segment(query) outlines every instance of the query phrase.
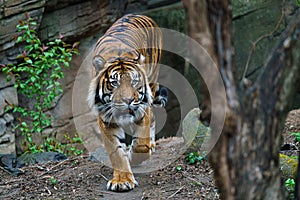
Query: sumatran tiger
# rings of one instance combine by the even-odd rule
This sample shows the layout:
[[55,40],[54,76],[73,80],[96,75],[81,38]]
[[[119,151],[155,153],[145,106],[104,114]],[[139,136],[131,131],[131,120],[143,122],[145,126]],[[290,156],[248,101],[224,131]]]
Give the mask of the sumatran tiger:
[[[165,106],[167,99],[167,89],[158,85],[157,81],[159,69],[158,64],[161,58],[162,38],[162,33],[154,21],[147,16],[128,14],[116,21],[97,42],[94,51],[92,63],[92,74],[93,78],[90,84],[88,100],[90,106],[96,109],[98,114],[98,122],[103,142],[113,168],[113,178],[107,182],[107,189],[114,191],[125,191],[133,189],[138,184],[134,177],[131,168],[130,163],[138,163],[148,158],[155,146],[155,125],[154,116],[152,112],[152,106],[155,105]],[[124,130],[130,130],[132,135],[132,142],[129,149],[126,148]]]

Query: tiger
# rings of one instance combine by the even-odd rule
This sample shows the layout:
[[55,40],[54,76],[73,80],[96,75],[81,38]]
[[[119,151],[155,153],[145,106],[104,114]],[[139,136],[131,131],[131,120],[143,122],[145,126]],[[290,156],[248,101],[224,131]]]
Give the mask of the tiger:
[[[147,159],[155,149],[155,118],[153,112],[153,106],[166,106],[168,93],[166,87],[161,87],[157,81],[162,50],[162,33],[157,24],[150,18],[143,15],[131,14],[127,14],[115,22],[97,42],[93,51],[92,66],[92,78],[89,88],[88,102],[90,106],[96,110],[99,128],[101,133],[102,140],[111,163],[113,170],[113,178],[107,182],[107,190],[116,191],[128,191],[138,186],[132,171],[131,165],[138,164]],[[130,129],[132,136],[131,148],[127,148],[125,141],[125,134]]]

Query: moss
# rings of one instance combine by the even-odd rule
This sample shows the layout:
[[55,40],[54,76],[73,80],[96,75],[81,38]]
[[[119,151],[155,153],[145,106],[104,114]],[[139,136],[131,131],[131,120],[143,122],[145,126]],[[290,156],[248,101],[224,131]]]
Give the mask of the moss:
[[297,171],[298,163],[297,159],[295,159],[283,154],[279,154],[280,162],[280,166],[281,174],[284,179],[292,178],[295,179]]

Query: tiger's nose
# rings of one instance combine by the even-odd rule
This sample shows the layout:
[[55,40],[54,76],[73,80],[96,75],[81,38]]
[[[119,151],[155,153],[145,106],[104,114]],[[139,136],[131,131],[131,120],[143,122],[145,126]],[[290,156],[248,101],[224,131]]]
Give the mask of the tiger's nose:
[[122,101],[127,104],[129,105],[130,104],[134,101],[134,98],[122,98]]

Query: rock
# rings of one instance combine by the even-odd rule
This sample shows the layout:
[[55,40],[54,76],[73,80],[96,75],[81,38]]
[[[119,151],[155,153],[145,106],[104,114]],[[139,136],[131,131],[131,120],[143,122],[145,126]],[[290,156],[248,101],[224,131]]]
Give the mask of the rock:
[[[283,19],[272,36],[266,37],[256,44],[247,73],[248,78],[253,82],[261,72],[261,70],[266,62],[266,58],[269,58],[270,50],[274,48],[279,39],[281,34],[288,23],[291,17],[282,12],[282,7],[291,6],[290,4],[292,1],[288,1],[283,5],[281,1],[260,1],[254,0],[252,1],[233,1],[233,39],[235,50],[235,61],[236,66],[241,66],[237,68],[238,81],[240,80],[249,55],[250,49],[253,45],[253,42],[259,38],[274,31],[282,14]],[[292,8],[285,8],[291,10],[296,9],[295,1],[293,1]]]
[[23,13],[29,10],[35,10],[39,8],[44,7],[45,1],[46,0],[29,0],[31,1],[25,0],[13,0],[9,1],[3,1],[3,17],[7,18],[7,17],[21,13]]
[[4,135],[6,131],[6,121],[4,119],[0,118],[0,137]]
[[[3,51],[6,51],[5,54],[0,54],[0,64],[1,63],[8,63],[8,60],[5,61],[5,56],[7,56],[12,53],[11,52],[15,51],[11,48],[15,46],[14,37],[16,34],[17,36],[16,27],[18,24],[20,19],[24,19],[25,18],[24,13],[27,11],[26,8],[27,7],[18,9],[14,6],[13,5],[12,10],[8,8],[6,8],[4,13],[5,17],[1,19],[1,16],[0,19],[0,27],[1,25],[0,34],[0,53]],[[42,6],[39,8],[37,8],[28,12],[30,16],[36,19],[37,19],[38,25],[37,23],[37,28],[39,27],[39,23],[42,17],[43,11],[44,13],[44,8],[42,7],[43,3],[43,1],[36,0],[37,4],[36,6]],[[0,2],[0,6],[7,6],[5,2],[4,5],[1,5],[1,0]],[[15,8],[17,10],[13,12],[12,12]],[[7,2],[11,2],[9,1],[4,1]],[[1,60],[4,59],[4,62]]]
[[47,12],[43,17],[40,29],[40,34],[43,40],[48,39],[52,39],[56,37],[61,34],[65,37],[74,38],[78,38],[81,36],[96,32],[96,30],[106,27],[113,21],[107,13],[109,9],[109,4],[105,1],[90,0],[88,1],[82,1],[79,3],[67,6],[63,9],[56,9],[51,12]]
[[9,113],[5,113],[3,117],[6,122],[6,123],[10,123],[14,121],[14,119],[13,115]]
[[65,154],[54,152],[42,152],[40,153],[24,154],[18,158],[18,160],[24,163],[28,164],[45,163],[55,161],[62,161],[68,158],[66,157],[68,156],[63,155]]
[[14,154],[0,154],[0,166],[7,170],[11,173],[15,175],[19,175],[23,173],[25,173],[18,169],[23,166],[24,166],[24,163],[19,161],[18,160],[17,156]]
[[[10,138],[7,136],[3,136],[5,137],[0,138],[0,145],[8,143],[10,142]],[[5,145],[3,145],[3,146],[4,146]]]
[[27,164],[45,163],[53,161],[62,161],[68,158],[63,154],[55,152],[41,152],[43,153],[25,154],[21,155],[23,156],[18,157],[14,154],[0,154],[0,166],[1,166],[10,172],[15,175],[19,175],[25,172],[19,169]]
[[11,127],[6,127],[6,129],[5,134],[1,137],[0,138],[0,153],[3,154],[14,154],[15,152],[15,136],[12,130],[11,131]]
[[188,152],[191,152],[203,150],[202,144],[206,144],[207,140],[208,141],[210,133],[210,129],[204,125],[203,125],[199,119],[201,111],[199,108],[195,108],[189,112],[183,120],[182,124],[183,128],[183,132],[182,134],[186,145],[189,146]]
[[1,90],[0,91],[0,116],[4,114],[4,111],[6,104],[5,100],[9,102],[11,104],[18,105],[18,102],[17,93],[14,87],[7,87],[9,88],[5,88]]
[[5,74],[1,73],[0,74],[0,90],[9,86],[13,86],[13,81],[7,81],[6,76]]

